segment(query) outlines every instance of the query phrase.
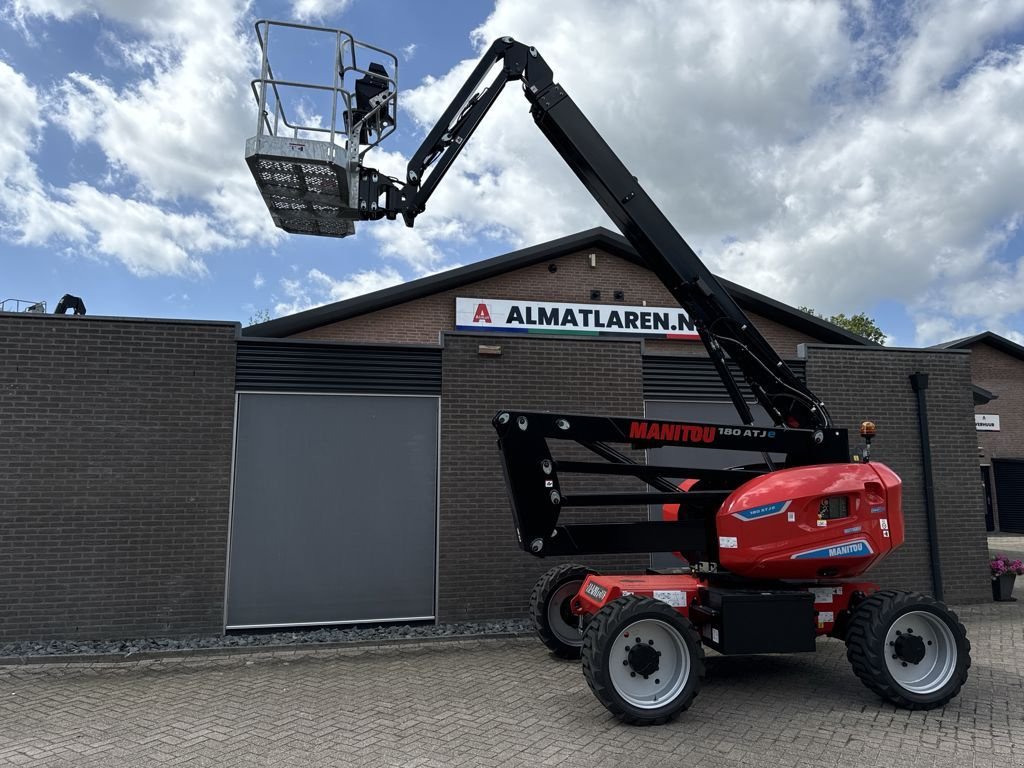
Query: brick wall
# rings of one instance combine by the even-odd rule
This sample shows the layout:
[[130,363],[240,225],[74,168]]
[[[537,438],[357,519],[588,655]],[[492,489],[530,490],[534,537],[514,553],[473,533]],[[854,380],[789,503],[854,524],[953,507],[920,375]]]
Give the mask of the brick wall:
[[973,383],[999,396],[987,404],[975,406],[975,412],[981,414],[994,414],[1000,416],[1000,432],[976,431],[980,460],[987,468],[992,495],[993,517],[996,530],[1000,530],[999,515],[999,501],[991,461],[995,459],[1005,458],[1024,459],[1024,362],[984,342],[971,345],[971,369]]
[[[444,338],[441,419],[438,621],[526,616],[530,592],[539,575],[565,558],[534,558],[518,548],[494,431],[489,422],[501,408],[607,415],[643,415],[640,345],[638,341],[575,340],[502,336],[502,357],[481,357],[477,352],[480,343],[495,344],[494,335],[450,334]],[[576,510],[562,515],[561,522],[647,519],[644,508],[625,510]],[[583,556],[584,563],[605,571],[644,569],[649,563],[646,555]],[[589,486],[593,489],[642,490],[644,486],[629,478],[600,478],[606,482]]]
[[[654,274],[647,269],[625,259],[591,249],[517,270],[457,289],[440,292],[416,301],[326,325],[297,334],[295,338],[388,343],[437,343],[444,332],[455,329],[455,297],[505,298],[584,303],[639,305],[677,307],[678,303]],[[798,344],[818,340],[769,319],[748,312],[755,325],[784,359],[794,358]],[[700,342],[648,340],[647,351],[652,354],[686,354],[707,355]],[[590,267],[589,254],[597,252],[597,267]],[[590,299],[592,288],[601,291],[601,300]],[[625,291],[623,300],[614,300],[615,290]],[[551,265],[558,267],[554,273],[548,269]]]
[[924,484],[916,398],[908,376],[918,371],[930,374],[927,398],[940,554],[946,601],[957,602],[990,599],[983,499],[979,480],[969,355],[956,351],[922,351],[823,346],[810,346],[807,355],[807,380],[810,387],[827,404],[838,426],[849,429],[853,446],[859,441],[858,427],[862,420],[874,421],[879,431],[872,448],[873,458],[888,465],[903,478],[906,544],[869,573],[869,577],[885,585],[932,593],[924,498]]
[[976,432],[978,444],[984,451],[983,458],[1024,458],[1024,361],[1003,352],[985,343],[978,343],[971,347],[971,371],[973,383],[996,394],[999,398],[974,408],[976,413],[1000,415],[1000,432]]
[[0,317],[0,594],[0,639],[95,639],[221,632],[230,480],[236,325],[224,323],[149,321],[3,313]]

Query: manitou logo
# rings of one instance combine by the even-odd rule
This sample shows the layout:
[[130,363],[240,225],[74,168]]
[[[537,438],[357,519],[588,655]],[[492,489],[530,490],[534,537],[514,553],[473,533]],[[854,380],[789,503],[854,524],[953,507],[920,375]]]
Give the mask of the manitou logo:
[[790,559],[818,559],[860,557],[874,554],[873,550],[865,539],[860,539],[854,541],[802,552],[792,555]]
[[656,440],[668,442],[697,443],[713,443],[716,437],[716,427],[710,426],[667,423],[641,422],[635,421],[630,424],[629,439]]
[[488,324],[492,323],[491,317],[487,305],[483,303],[479,303],[475,311],[473,318],[473,322],[476,323],[483,322]]

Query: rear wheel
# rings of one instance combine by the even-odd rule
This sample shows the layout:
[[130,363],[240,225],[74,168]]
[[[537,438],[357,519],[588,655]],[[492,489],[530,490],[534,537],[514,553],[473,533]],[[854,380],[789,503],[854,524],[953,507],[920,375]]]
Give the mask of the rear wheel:
[[970,644],[965,629],[956,615],[942,603],[926,595],[892,590],[882,590],[871,595],[858,605],[850,621],[846,640],[849,658],[855,673],[868,688],[895,705],[909,709],[930,709],[942,706],[958,694],[967,677],[970,664]]
[[595,696],[616,717],[626,723],[641,725],[661,724],[671,720],[688,707],[699,691],[704,672],[704,653],[697,633],[689,621],[666,603],[650,598],[632,595],[617,599],[606,605],[593,617],[584,635],[582,658],[584,675]]
[[580,590],[587,576],[597,572],[578,564],[567,564],[554,567],[545,573],[537,582],[531,594],[530,605],[530,615],[536,631],[543,644],[557,656],[566,659],[580,659],[582,644],[582,633],[578,616],[571,612],[571,601]]

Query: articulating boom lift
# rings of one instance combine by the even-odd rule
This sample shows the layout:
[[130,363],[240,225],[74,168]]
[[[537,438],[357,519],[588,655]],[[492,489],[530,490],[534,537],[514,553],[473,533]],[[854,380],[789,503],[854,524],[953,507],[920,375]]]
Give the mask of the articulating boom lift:
[[[856,578],[904,542],[900,478],[881,463],[851,460],[847,432],[835,427],[824,404],[789,369],[625,167],[558,83],[537,50],[507,37],[495,41],[408,164],[404,182],[362,165],[364,152],[394,130],[397,108],[397,65],[357,67],[354,53],[364,48],[391,56],[338,30],[314,29],[337,40],[333,93],[343,112],[344,147],[336,146],[333,122],[329,142],[306,140],[276,105],[272,123],[266,105],[282,101],[267,58],[271,21],[257,24],[264,60],[262,77],[252,83],[260,106],[258,135],[247,143],[247,161],[277,223],[289,231],[338,236],[352,234],[354,221],[401,217],[410,227],[507,82],[520,81],[538,127],[689,315],[734,404],[743,425],[691,423],[542,412],[501,411],[494,417],[520,547],[537,557],[605,553],[679,552],[692,566],[678,573],[603,576],[579,564],[556,565],[539,580],[531,597],[531,614],[541,640],[557,656],[582,659],[585,677],[598,699],[622,721],[640,724],[662,723],[683,711],[697,694],[704,673],[702,644],[724,654],[813,651],[818,635],[845,639],[855,673],[875,693],[904,708],[933,708],[953,699],[967,678],[970,645],[959,619],[940,602],[921,594],[885,590]],[[671,446],[751,451],[763,455],[763,464],[715,470],[641,464],[611,444],[637,449]],[[558,525],[562,508],[641,504],[679,505],[672,519],[645,522]],[[561,477],[580,474],[630,476],[650,485],[650,492],[563,494]],[[726,361],[734,361],[754,397],[776,426],[758,427]],[[548,442],[571,441],[602,461],[559,460]],[[865,421],[860,430],[869,447],[875,426]],[[293,131],[292,138],[277,134],[280,122]]]

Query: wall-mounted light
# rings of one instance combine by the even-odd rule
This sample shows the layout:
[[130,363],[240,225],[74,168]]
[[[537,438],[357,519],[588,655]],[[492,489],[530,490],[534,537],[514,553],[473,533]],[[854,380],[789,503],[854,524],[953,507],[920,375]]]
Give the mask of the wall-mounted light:
[[497,357],[502,355],[502,347],[499,345],[488,345],[482,344],[478,346],[478,353],[480,356]]
[[590,268],[596,268],[597,262],[597,253],[590,253],[588,256]]
[[590,300],[601,300],[601,291],[598,289],[592,289],[590,292]]
[[619,301],[625,301],[625,294],[623,290],[615,290],[613,294],[614,300]]

